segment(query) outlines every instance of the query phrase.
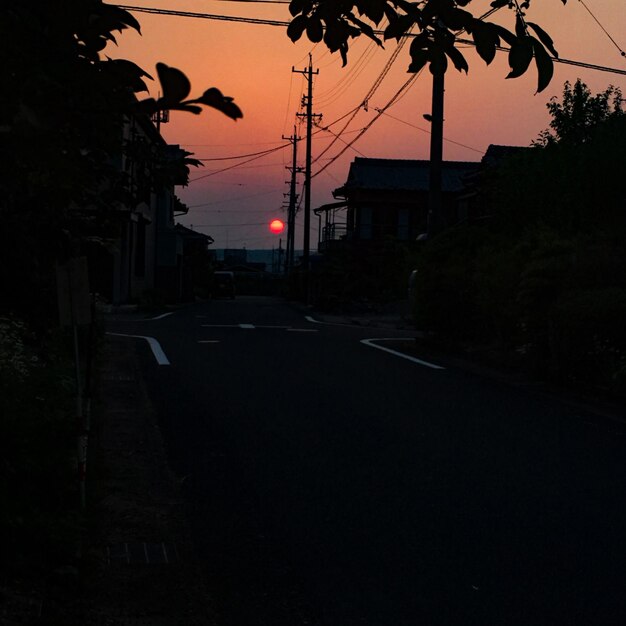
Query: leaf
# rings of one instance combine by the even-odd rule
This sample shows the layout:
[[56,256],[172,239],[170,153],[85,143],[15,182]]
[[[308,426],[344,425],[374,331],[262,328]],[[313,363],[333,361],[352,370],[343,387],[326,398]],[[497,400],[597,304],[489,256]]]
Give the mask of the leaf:
[[364,15],[370,20],[377,25],[381,22],[385,14],[385,2],[380,0],[356,0],[355,4],[360,15]]
[[419,50],[414,53],[411,53],[411,59],[412,59],[407,71],[410,73],[417,73],[422,70],[422,69],[429,60],[429,55],[427,50]]
[[533,57],[533,46],[531,37],[524,37],[517,40],[515,44],[510,47],[509,54],[509,64],[511,68],[511,72],[505,78],[516,78],[522,75],[526,72]]
[[413,38],[409,47],[409,51],[411,56],[420,52],[420,51],[429,49],[431,45],[431,42],[427,31],[423,31],[417,35]]
[[554,43],[550,36],[539,26],[536,24],[531,22],[527,22],[527,26],[531,27],[537,35],[542,44],[547,48],[554,57],[558,58],[558,53],[554,47]]
[[507,43],[512,46],[517,40],[517,36],[505,28],[497,24],[491,23],[490,22],[490,26],[495,30],[499,37]]
[[453,63],[455,67],[459,71],[463,71],[468,74],[469,67],[466,60],[460,51],[452,44],[445,48],[445,52],[450,59]]
[[305,15],[297,15],[292,21],[289,25],[287,29],[287,35],[294,43],[300,39],[307,26],[308,21]]
[[340,46],[339,50],[341,55],[342,61],[342,67],[345,67],[347,64],[347,58],[348,46],[347,42],[343,42]]
[[290,14],[294,17],[300,13],[305,13],[306,0],[291,0],[289,7]]
[[238,106],[234,102],[232,97],[225,96],[216,88],[208,88],[198,100],[188,101],[192,103],[198,102],[219,110],[227,116],[234,120],[236,120],[243,117],[243,114]]
[[464,29],[471,25],[474,19],[473,15],[467,11],[456,8],[446,10],[442,11],[441,18],[444,24],[451,30],[456,31]]
[[538,82],[537,93],[543,91],[549,84],[553,76],[554,68],[553,62],[540,41],[532,37],[531,37],[535,61],[538,73]]
[[495,57],[496,52],[496,48],[499,44],[500,40],[496,30],[491,23],[486,23],[476,19],[472,26],[472,37],[476,46],[477,53],[485,61],[487,65],[491,63]]
[[443,74],[446,72],[448,64],[447,57],[445,53],[437,49],[431,57],[429,68],[430,72],[434,75]]
[[306,29],[307,36],[311,42],[316,43],[322,41],[324,33],[323,26],[321,20],[317,16],[313,16],[308,19]]
[[163,63],[157,63],[156,67],[158,76],[161,84],[163,96],[160,100],[167,106],[179,103],[187,97],[191,90],[190,82],[184,73],[176,68],[170,67]]
[[152,80],[152,77],[136,64],[126,59],[108,59],[102,63],[101,67],[106,71],[110,71],[115,76],[117,80],[130,87],[135,92],[149,91],[142,78],[146,77]]
[[409,15],[402,15],[391,21],[384,32],[384,40],[395,38],[398,40],[416,23],[416,18]]
[[117,24],[114,29],[122,31],[121,30],[126,27],[131,27],[139,33],[141,34],[141,29],[140,24],[131,13],[117,6],[103,3],[99,6],[102,12],[102,16],[110,20],[115,20]]
[[515,30],[518,38],[522,38],[527,36],[526,27],[525,23],[519,12],[517,13],[516,18]]
[[491,2],[490,6],[497,9],[502,8],[508,5],[510,1],[511,0],[493,0],[495,1]]
[[361,32],[374,41],[380,46],[383,47],[382,43],[375,33],[371,26],[362,21],[351,14],[347,14],[346,18],[360,29]]

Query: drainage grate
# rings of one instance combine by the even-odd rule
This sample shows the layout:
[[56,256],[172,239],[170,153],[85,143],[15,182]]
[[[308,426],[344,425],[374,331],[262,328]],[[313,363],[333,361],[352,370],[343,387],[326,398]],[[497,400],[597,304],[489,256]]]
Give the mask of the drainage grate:
[[109,564],[117,563],[130,564],[171,564],[176,562],[180,559],[175,544],[162,542],[158,543],[133,542],[118,544],[107,547],[107,559]]

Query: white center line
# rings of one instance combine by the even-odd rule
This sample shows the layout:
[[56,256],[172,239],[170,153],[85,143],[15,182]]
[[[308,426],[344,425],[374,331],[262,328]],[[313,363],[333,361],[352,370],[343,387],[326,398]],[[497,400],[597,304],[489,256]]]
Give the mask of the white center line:
[[219,343],[219,340],[198,340],[198,343],[204,344],[213,343]]
[[253,329],[256,327],[252,324],[239,324],[239,327],[243,329]]
[[383,341],[394,341],[401,340],[398,338],[374,338],[370,339],[365,339],[361,340],[361,343],[374,348],[390,353],[394,355],[430,368],[438,370],[445,370],[445,368],[441,366],[425,361],[383,346],[378,345],[372,342]]

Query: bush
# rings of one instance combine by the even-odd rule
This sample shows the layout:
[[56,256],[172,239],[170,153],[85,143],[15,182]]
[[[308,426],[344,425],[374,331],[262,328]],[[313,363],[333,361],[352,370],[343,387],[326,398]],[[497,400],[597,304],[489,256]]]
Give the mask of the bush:
[[78,498],[76,484],[75,461],[76,426],[74,421],[72,360],[61,335],[48,335],[45,348],[46,359],[33,346],[33,337],[19,320],[3,318],[0,322],[0,352],[3,356],[0,369],[0,439],[2,443],[0,533],[4,567],[38,568],[67,556],[69,545],[77,538],[74,527]]

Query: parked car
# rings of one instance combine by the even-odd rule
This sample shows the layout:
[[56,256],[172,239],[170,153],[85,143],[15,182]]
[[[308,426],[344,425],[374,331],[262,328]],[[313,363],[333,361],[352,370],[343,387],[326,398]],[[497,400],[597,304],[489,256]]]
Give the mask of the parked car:
[[234,273],[231,271],[217,271],[213,273],[212,293],[212,297],[217,298],[222,297],[234,299],[236,291],[235,288]]

